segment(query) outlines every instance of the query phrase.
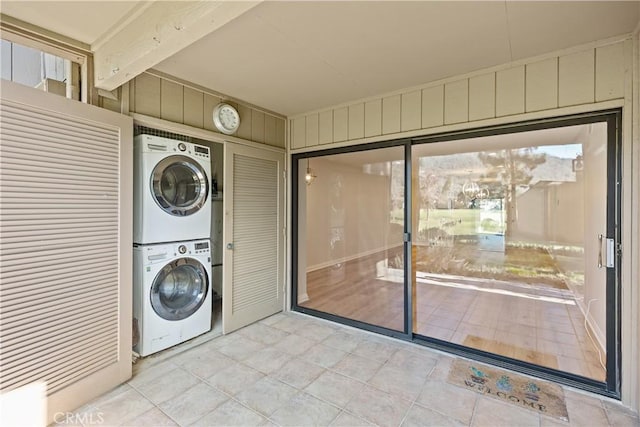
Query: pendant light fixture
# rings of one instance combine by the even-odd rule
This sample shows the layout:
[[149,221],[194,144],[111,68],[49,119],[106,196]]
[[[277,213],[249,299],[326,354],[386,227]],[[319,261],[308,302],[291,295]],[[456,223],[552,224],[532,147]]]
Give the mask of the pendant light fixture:
[[307,185],[309,185],[315,180],[316,176],[317,175],[314,175],[311,168],[310,167],[310,162],[308,158],[307,160],[307,167],[305,177],[305,181]]

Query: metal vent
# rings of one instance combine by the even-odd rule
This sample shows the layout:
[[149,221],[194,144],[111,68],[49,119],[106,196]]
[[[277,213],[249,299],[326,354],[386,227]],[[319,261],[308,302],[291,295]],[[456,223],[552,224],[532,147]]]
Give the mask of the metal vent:
[[161,130],[151,128],[139,125],[134,125],[134,135],[136,136],[142,134],[157,136],[187,142],[192,142],[192,138],[187,136],[182,135]]

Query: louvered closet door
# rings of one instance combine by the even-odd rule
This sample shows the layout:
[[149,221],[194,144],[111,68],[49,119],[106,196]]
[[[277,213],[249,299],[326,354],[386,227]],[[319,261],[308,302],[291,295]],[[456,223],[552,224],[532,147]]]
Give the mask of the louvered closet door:
[[225,218],[224,240],[225,244],[223,303],[223,332],[227,333],[282,310],[284,301],[284,152],[261,149],[230,143],[225,143],[225,198],[224,202]]
[[1,85],[0,136],[0,389],[5,397],[41,387],[43,395],[29,397],[29,412],[46,409],[47,423],[52,421],[56,413],[71,411],[128,379],[131,375],[131,352],[132,120],[125,116],[2,80]]

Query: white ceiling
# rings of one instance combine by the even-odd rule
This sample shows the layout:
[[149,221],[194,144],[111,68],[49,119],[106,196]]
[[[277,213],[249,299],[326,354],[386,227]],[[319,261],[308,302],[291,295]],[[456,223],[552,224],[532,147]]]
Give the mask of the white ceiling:
[[[177,77],[288,116],[469,72],[633,31],[640,19],[640,1],[541,2],[515,1],[473,1],[469,2],[401,1],[276,1],[262,3],[212,33],[158,64],[153,68]],[[90,44],[100,42],[129,15],[145,7],[146,2],[59,2],[1,1],[0,6],[3,13]]]

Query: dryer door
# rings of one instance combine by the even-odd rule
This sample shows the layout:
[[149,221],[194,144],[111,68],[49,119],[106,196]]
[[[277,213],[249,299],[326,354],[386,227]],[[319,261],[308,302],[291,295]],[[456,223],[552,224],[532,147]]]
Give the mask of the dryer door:
[[190,258],[180,258],[166,265],[156,276],[153,282],[150,295],[152,308],[163,319],[176,321],[185,319],[197,311],[203,303],[209,290],[209,280],[204,266],[197,260]]
[[208,178],[204,170],[196,161],[185,156],[176,155],[168,157],[160,161],[153,170],[151,177],[151,189],[155,202],[166,212],[175,216],[187,216],[199,211],[204,205],[207,199],[209,191]]

